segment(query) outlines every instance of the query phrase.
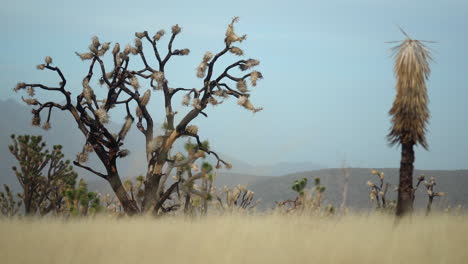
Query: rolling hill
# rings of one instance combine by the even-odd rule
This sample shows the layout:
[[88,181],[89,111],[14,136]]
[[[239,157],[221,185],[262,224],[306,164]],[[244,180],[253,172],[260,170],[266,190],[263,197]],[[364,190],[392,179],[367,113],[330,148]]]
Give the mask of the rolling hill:
[[[275,201],[279,201],[294,198],[295,194],[291,187],[294,180],[305,178],[309,178],[309,183],[308,188],[312,186],[314,177],[320,177],[322,185],[326,187],[325,196],[325,203],[329,203],[335,206],[339,206],[343,200],[343,195],[344,177],[341,169],[325,169],[319,170],[295,173],[279,177],[260,179],[252,183],[250,187],[262,201],[261,208],[269,208],[273,206]],[[459,170],[455,171],[441,170],[415,170],[414,176],[424,175],[428,177],[434,176],[437,182],[436,191],[447,192],[446,196],[434,200],[434,204],[442,206],[459,204],[466,205],[468,201],[468,170]],[[348,193],[346,201],[347,206],[357,209],[371,208],[372,206],[369,201],[369,190],[366,182],[370,180],[377,184],[377,177],[370,174],[370,168],[351,168],[350,172],[348,189]],[[396,198],[396,194],[393,190],[396,186],[398,182],[399,169],[389,168],[378,168],[376,169],[385,173],[385,181],[391,184],[387,197],[392,200]],[[417,190],[415,202],[416,207],[420,207],[426,204],[427,198],[425,187],[421,185]]]
[[[319,177],[323,186],[327,187],[324,196],[324,204],[330,204],[336,207],[340,206],[343,200],[343,195],[344,178],[342,169],[324,169],[290,174],[282,176],[261,176],[224,172],[219,172],[214,185],[218,188],[225,186],[232,187],[239,184],[247,185],[249,189],[255,192],[255,199],[261,199],[258,209],[262,210],[272,208],[276,201],[281,201],[295,198],[296,194],[291,188],[293,181],[299,179],[308,178],[309,182],[308,188],[312,188],[314,178]],[[437,182],[436,191],[446,192],[446,196],[434,200],[434,206],[444,208],[450,205],[468,205],[468,170],[446,171],[448,170],[415,170],[415,176],[424,175],[428,177],[434,176]],[[346,201],[346,206],[353,209],[358,210],[373,208],[375,206],[369,202],[369,190],[366,182],[370,180],[377,184],[377,177],[369,173],[371,169],[365,168],[351,168],[349,178],[348,193]],[[376,169],[385,173],[385,181],[391,184],[387,197],[390,200],[396,200],[396,194],[393,190],[398,182],[398,169],[388,168],[378,168]],[[417,209],[425,206],[427,202],[426,188],[421,184],[416,193],[415,205]],[[90,181],[90,188],[96,190],[106,193],[111,191],[106,181],[100,180]]]

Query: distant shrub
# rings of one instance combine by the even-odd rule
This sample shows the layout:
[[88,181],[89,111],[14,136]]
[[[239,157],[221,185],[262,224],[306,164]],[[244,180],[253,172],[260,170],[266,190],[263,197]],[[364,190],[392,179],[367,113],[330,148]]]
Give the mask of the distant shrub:
[[333,215],[335,212],[335,207],[331,205],[322,206],[323,195],[326,189],[326,187],[321,184],[320,178],[314,178],[314,187],[308,191],[306,188],[308,182],[307,178],[302,178],[304,179],[294,181],[294,182],[291,188],[299,195],[293,200],[287,200],[280,202],[276,202],[276,209],[283,213],[291,213],[310,214],[310,213],[318,215]]

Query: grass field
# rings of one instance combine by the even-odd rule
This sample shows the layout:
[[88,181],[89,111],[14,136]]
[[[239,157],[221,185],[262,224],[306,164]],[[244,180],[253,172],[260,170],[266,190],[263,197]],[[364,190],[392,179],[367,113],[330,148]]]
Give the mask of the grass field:
[[438,216],[428,217],[414,216],[411,221],[402,222],[395,227],[393,218],[386,216],[347,216],[343,218],[327,218],[272,215],[260,216],[249,216],[232,215],[228,216],[210,216],[200,219],[168,218],[156,220],[147,218],[114,219],[106,218],[87,218],[79,220],[39,219],[0,220],[0,263],[32,263],[36,264],[69,263],[133,263],[137,264],[146,263],[286,263],[371,263],[375,264],[392,263],[468,263],[468,216]]

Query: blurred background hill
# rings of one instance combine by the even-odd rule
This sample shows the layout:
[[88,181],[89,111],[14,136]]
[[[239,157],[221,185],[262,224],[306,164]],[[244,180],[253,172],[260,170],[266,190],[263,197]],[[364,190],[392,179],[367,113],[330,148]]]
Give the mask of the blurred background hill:
[[[222,169],[218,171],[215,184],[218,188],[224,186],[246,185],[255,192],[257,199],[261,199],[260,209],[271,208],[276,201],[294,198],[296,194],[292,191],[291,186],[294,180],[306,177],[312,185],[314,177],[320,177],[323,185],[327,188],[325,195],[325,203],[330,203],[338,207],[341,203],[344,178],[341,168],[327,168],[313,162],[283,162],[267,165],[256,165],[245,162],[238,158],[220,152],[222,158],[233,164],[233,168],[229,170]],[[67,158],[73,160],[82,147],[85,138],[77,129],[73,129],[76,125],[67,112],[55,111],[51,129],[47,131],[30,125],[31,115],[30,108],[12,99],[0,101],[0,134],[0,183],[10,185],[16,190],[19,186],[11,168],[17,162],[9,152],[8,147],[11,141],[9,137],[12,133],[42,135],[49,147],[55,144],[64,144],[64,152]],[[437,182],[436,191],[448,192],[446,196],[435,201],[435,205],[460,204],[465,204],[468,199],[468,170],[415,170],[415,176],[422,175],[429,177],[434,176]],[[119,161],[122,178],[133,178],[144,173],[145,163],[143,136],[137,129],[131,129],[124,145],[130,150],[131,154],[126,158]],[[369,175],[372,168],[352,168],[350,172],[347,205],[353,208],[360,209],[372,207],[369,203],[367,181],[371,180],[377,182],[376,176]],[[88,181],[90,189],[99,191],[103,193],[111,193],[108,183],[83,169],[75,167],[80,176]],[[398,181],[398,169],[385,168],[380,170],[385,173],[387,181],[393,185],[389,192],[389,199],[396,199],[396,193],[392,191]],[[425,188],[421,185],[416,200],[416,206],[421,206],[426,203]],[[88,164],[99,171],[104,170],[96,156],[91,155]],[[116,131],[120,130],[120,125],[112,122],[108,126],[111,130]],[[175,151],[182,151],[182,144],[175,146]],[[208,156],[207,161],[215,163],[214,157]]]

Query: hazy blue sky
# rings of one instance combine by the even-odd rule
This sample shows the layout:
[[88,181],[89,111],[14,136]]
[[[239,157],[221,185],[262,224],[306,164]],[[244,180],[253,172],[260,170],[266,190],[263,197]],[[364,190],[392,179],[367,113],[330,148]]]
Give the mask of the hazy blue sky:
[[[0,66],[1,98],[20,98],[10,90],[19,81],[36,81],[55,82],[55,76],[35,69],[35,65],[43,62],[44,55],[53,56],[55,64],[61,66],[69,81],[69,88],[74,94],[81,91],[81,80],[86,74],[86,65],[75,56],[74,51],[86,51],[92,35],[98,35],[102,41],[119,42],[123,44],[133,42],[134,32],[147,30],[152,34],[161,28],[170,31],[170,26],[177,23],[184,29],[175,45],[179,48],[191,48],[191,54],[187,57],[176,58],[168,69],[167,74],[171,86],[199,87],[201,82],[195,75],[195,69],[205,51],[216,52],[222,48],[225,29],[233,15],[242,17],[235,31],[249,35],[241,45],[247,56],[261,60],[260,71],[266,76],[253,91],[252,102],[265,109],[255,115],[236,105],[236,101],[231,100],[216,108],[208,106],[209,119],[200,118],[194,122],[200,127],[200,136],[210,139],[214,149],[252,163],[270,163],[280,161],[309,161],[332,167],[340,166],[343,160],[355,167],[399,167],[400,148],[388,146],[385,137],[390,127],[389,110],[395,95],[390,45],[383,42],[403,39],[396,25],[401,25],[411,36],[418,39],[439,41],[431,46],[435,60],[428,85],[431,115],[428,137],[430,151],[417,148],[415,167],[422,169],[453,169],[468,168],[468,42],[468,1],[456,0],[432,1],[424,0],[292,1],[60,1],[39,1],[4,1],[0,10],[2,59]],[[153,94],[152,104],[156,110],[163,102]],[[236,59],[232,56],[221,61],[226,64]],[[121,117],[116,113],[110,113],[114,117]]]

